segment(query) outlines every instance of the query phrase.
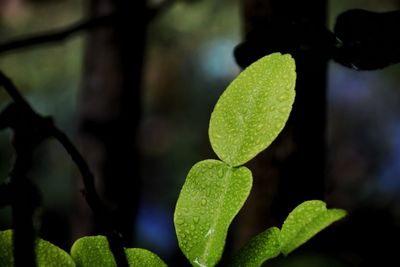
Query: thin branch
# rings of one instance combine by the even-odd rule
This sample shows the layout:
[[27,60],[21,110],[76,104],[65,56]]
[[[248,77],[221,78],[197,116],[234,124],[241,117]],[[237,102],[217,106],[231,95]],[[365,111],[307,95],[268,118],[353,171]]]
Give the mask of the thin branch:
[[128,267],[128,263],[124,251],[121,233],[113,226],[112,219],[113,218],[112,214],[107,214],[107,210],[101,201],[97,193],[94,182],[94,177],[83,157],[65,134],[53,125],[52,130],[52,136],[62,145],[78,168],[81,174],[84,185],[84,190],[82,191],[86,201],[96,216],[103,224],[107,230],[106,236],[111,250],[117,263],[117,267]]
[[0,71],[0,86],[2,86],[10,96],[16,104],[23,106],[25,108],[30,108],[29,104],[27,102],[24,98],[19,92],[18,90],[8,77],[6,76]]
[[52,135],[64,148],[70,156],[72,160],[78,168],[81,174],[84,186],[83,194],[88,204],[94,213],[95,215],[99,216],[103,219],[107,219],[105,212],[106,209],[102,203],[97,193],[95,186],[94,180],[94,176],[90,170],[86,162],[82,156],[66,135],[56,127],[54,125],[52,128]]
[[[8,41],[4,43],[0,44],[0,54],[12,51],[31,47],[49,43],[60,42],[65,40],[82,31],[95,29],[96,28],[106,26],[110,26],[115,24],[119,17],[117,12],[106,15],[94,18],[90,18],[79,21],[72,24],[63,28],[53,30],[35,34],[14,40]],[[152,20],[161,13],[174,4],[177,0],[163,0],[158,6],[154,7],[149,7],[146,16],[148,21]]]
[[64,28],[58,29],[36,34],[18,39],[6,42],[0,45],[0,54],[14,50],[20,49],[43,44],[62,41],[83,30],[88,30],[103,26],[108,26],[113,24],[117,16],[115,12],[111,14],[102,16],[96,18],[86,19],[76,22],[71,25]]

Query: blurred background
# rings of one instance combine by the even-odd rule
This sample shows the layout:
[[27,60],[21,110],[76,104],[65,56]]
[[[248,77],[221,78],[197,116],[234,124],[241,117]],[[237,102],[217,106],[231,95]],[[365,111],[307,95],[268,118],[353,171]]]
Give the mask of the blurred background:
[[[99,190],[112,206],[119,202],[113,198],[109,183],[117,183],[122,179],[135,179],[135,183],[124,183],[131,206],[127,205],[132,215],[127,219],[131,246],[147,248],[157,253],[172,266],[185,266],[178,248],[173,225],[173,213],[176,201],[188,171],[198,160],[216,157],[210,147],[207,133],[210,114],[218,97],[240,70],[233,56],[233,49],[244,39],[243,2],[238,0],[198,0],[194,1],[177,1],[156,14],[147,24],[143,51],[133,37],[140,36],[136,27],[128,25],[124,32],[134,39],[127,41],[131,49],[143,56],[141,73],[126,73],[130,76],[141,75],[138,82],[122,82],[117,78],[117,83],[128,84],[141,94],[105,94],[115,101],[103,105],[99,99],[106,90],[97,91],[91,87],[105,87],[106,79],[92,79],[96,73],[115,75],[109,65],[115,64],[112,51],[105,47],[98,53],[110,55],[107,60],[96,62],[105,67],[94,68],[90,63],[90,47],[96,37],[94,32],[86,43],[87,33],[81,32],[65,41],[0,53],[0,69],[13,80],[37,111],[44,115],[51,115],[58,126],[79,145],[96,174],[102,171],[95,169],[107,160],[107,144],[99,145],[101,138],[90,141],[87,137],[93,135],[92,122],[107,128],[111,121],[123,113],[108,107],[122,100],[130,113],[139,110],[140,116],[123,117],[121,121],[129,126],[116,127],[111,139],[128,138],[125,153],[114,152],[123,158],[117,162],[135,161],[124,170],[109,170],[107,182],[98,181]],[[400,64],[374,71],[355,71],[329,60],[327,69],[326,96],[326,133],[324,137],[324,172],[321,178],[325,188],[320,192],[330,207],[339,207],[348,210],[350,214],[346,220],[325,231],[287,258],[281,257],[271,262],[269,266],[384,266],[396,258],[395,250],[388,240],[400,238]],[[79,174],[62,147],[54,141],[45,143],[37,150],[30,176],[38,185],[43,197],[43,204],[37,217],[38,229],[42,237],[68,250],[75,239],[83,235],[96,234],[95,223],[80,194]],[[0,43],[31,34],[64,27],[91,14],[104,14],[108,7],[95,6],[87,0],[0,0]],[[327,25],[332,30],[337,15],[349,9],[361,8],[373,11],[400,10],[399,0],[337,0],[327,2]],[[9,131],[1,131],[0,136],[0,182],[5,180],[11,165],[13,153]],[[243,212],[233,226],[228,255],[247,240],[240,231],[246,231],[246,216],[251,213]],[[1,208],[0,213],[0,230],[11,228],[11,208]],[[11,99],[0,89],[0,105],[3,109]],[[275,185],[268,187],[269,200],[275,199],[276,189]],[[102,107],[103,113],[95,113],[90,105]],[[164,1],[154,0],[148,4],[155,7]],[[262,180],[263,171],[256,171],[257,179]],[[261,221],[262,228],[271,223]],[[273,224],[278,225],[282,222],[272,220]],[[251,220],[264,219],[262,215]],[[294,177],[299,181],[305,177]],[[115,163],[107,166],[119,166]]]

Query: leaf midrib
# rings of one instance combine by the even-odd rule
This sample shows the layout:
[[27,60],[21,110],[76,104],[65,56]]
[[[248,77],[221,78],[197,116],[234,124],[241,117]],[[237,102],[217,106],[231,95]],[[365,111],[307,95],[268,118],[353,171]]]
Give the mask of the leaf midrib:
[[214,231],[209,237],[210,242],[207,242],[205,247],[204,252],[201,256],[201,257],[206,259],[209,257],[207,257],[209,253],[210,248],[214,242],[215,238],[210,238],[215,233],[216,225],[219,225],[220,218],[221,218],[220,214],[221,214],[222,207],[221,203],[224,203],[225,197],[229,187],[229,177],[233,172],[233,167],[230,166],[223,162],[226,165],[227,169],[222,179],[225,181],[223,181],[226,186],[224,187],[223,194],[218,198],[218,202],[219,204],[217,209],[216,210],[216,214],[218,214],[218,215],[210,227],[210,229],[214,229]]
[[[241,152],[245,143],[244,140],[246,136],[246,128],[251,124],[254,119],[255,116],[249,116],[249,114],[256,114],[259,112],[254,112],[256,106],[254,103],[255,95],[259,95],[262,89],[261,88],[260,90],[258,85],[254,85],[254,87],[250,89],[248,95],[246,103],[249,103],[250,108],[246,109],[242,114],[239,110],[238,115],[243,115],[243,123],[240,123],[239,132],[238,137],[240,141],[239,145],[237,145],[232,153],[231,159],[233,158],[237,161],[242,161],[241,157],[238,157],[238,151]],[[234,160],[230,160],[233,162],[231,166],[235,166],[239,167],[241,165],[234,164]],[[243,164],[247,162],[244,162],[240,164]],[[253,73],[250,74],[253,76]]]

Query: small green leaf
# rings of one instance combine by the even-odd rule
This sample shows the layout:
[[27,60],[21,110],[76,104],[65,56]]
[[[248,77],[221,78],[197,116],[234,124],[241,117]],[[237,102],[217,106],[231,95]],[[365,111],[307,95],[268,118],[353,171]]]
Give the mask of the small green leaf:
[[245,167],[233,168],[222,162],[217,160],[204,160],[193,166],[188,175],[177,202],[174,218],[174,222],[180,248],[193,266],[209,267],[215,265],[220,259],[224,247],[228,229],[231,222],[243,205],[249,194],[252,183],[252,176],[250,170]]
[[227,88],[218,101],[211,116],[209,128],[209,135],[212,148],[221,160],[232,166],[239,166],[249,161],[262,151],[267,148],[282,130],[287,120],[291,110],[295,95],[294,87],[296,78],[295,63],[293,59],[289,54],[283,55],[279,53],[274,53],[258,60],[243,71]]
[[280,230],[276,227],[271,227],[253,238],[240,250],[233,260],[232,267],[257,267],[261,266],[264,262],[268,260],[278,256],[280,253],[280,240],[279,242]]
[[129,266],[134,267],[167,267],[167,265],[155,254],[147,250],[139,248],[130,248],[125,250],[126,255],[128,260]]
[[[117,267],[116,263],[111,251],[110,251],[108,242],[106,236],[87,236],[79,239],[74,243],[71,249],[71,254],[77,265],[77,267]],[[130,267],[145,267],[149,266],[156,267],[166,267],[167,265],[156,255],[148,250],[136,248],[129,248],[124,250]]]
[[281,249],[282,253],[286,255],[307,241],[319,232],[334,222],[346,216],[346,211],[341,209],[327,209],[325,202],[318,200],[311,200],[302,203],[298,206],[289,214],[282,227],[280,237]]
[[75,241],[71,249],[71,255],[76,264],[77,267],[95,267],[99,266],[106,267],[116,267],[116,263],[111,251],[110,251],[108,242],[105,236],[85,236]]
[[[56,246],[47,241],[37,238],[35,242],[35,250],[37,266],[40,267],[74,267],[75,263],[74,262],[68,253]],[[3,231],[0,231],[0,267],[14,267],[13,248],[13,242],[12,238],[13,232],[12,230],[7,230]]]

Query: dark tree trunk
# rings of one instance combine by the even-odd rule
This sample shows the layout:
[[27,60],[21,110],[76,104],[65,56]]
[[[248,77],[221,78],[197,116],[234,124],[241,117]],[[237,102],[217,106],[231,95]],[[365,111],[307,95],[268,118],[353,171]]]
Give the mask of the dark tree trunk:
[[[262,154],[250,163],[254,178],[254,186],[250,197],[239,217],[237,225],[238,232],[238,238],[235,243],[236,249],[252,237],[272,225],[280,226],[290,210],[305,200],[323,198],[324,190],[324,163],[326,91],[325,87],[326,79],[326,59],[319,54],[310,52],[305,55],[299,54],[295,55],[297,76],[295,104],[289,120],[284,130],[275,142]],[[254,27],[253,23],[262,19],[276,17],[300,17],[321,25],[325,26],[326,6],[325,1],[318,0],[306,1],[284,0],[243,0],[244,14],[244,28],[247,33]],[[268,31],[262,34],[268,35]],[[283,38],[285,33],[281,32]]]
[[[115,25],[94,30],[89,33],[86,42],[82,86],[79,101],[79,141],[81,149],[95,175],[97,187],[101,197],[111,208],[116,210],[116,216],[117,226],[124,236],[127,243],[131,242],[133,225],[138,203],[138,198],[140,190],[140,165],[135,140],[141,110],[140,99],[140,93],[143,59],[146,28],[146,1],[118,0],[91,0],[88,8],[90,16],[104,15],[113,12],[118,12]],[[98,232],[101,222],[94,221],[86,205],[81,203],[74,221],[74,237]]]

